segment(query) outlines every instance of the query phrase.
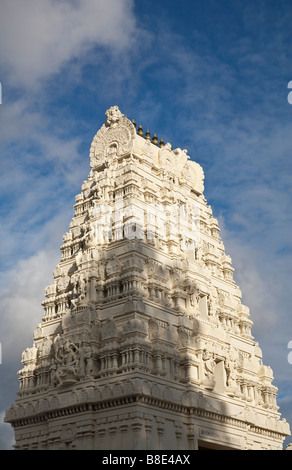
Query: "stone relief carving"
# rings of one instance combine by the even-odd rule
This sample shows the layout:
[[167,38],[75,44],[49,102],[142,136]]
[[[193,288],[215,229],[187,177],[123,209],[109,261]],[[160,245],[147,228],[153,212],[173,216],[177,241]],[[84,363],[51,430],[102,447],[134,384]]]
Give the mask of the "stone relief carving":
[[96,370],[96,359],[92,348],[89,344],[75,343],[69,339],[62,338],[60,335],[57,335],[53,344],[54,354],[50,370],[51,370],[51,380],[52,384],[58,386],[71,385],[83,377],[89,376],[94,374]]
[[119,260],[116,256],[117,255],[112,255],[108,262],[107,263],[105,268],[106,272],[107,275],[110,276],[119,274],[121,271],[122,266],[120,261]]
[[55,340],[55,367],[52,367],[52,371],[54,375],[56,385],[70,384],[74,383],[77,379],[80,371],[79,356],[79,348],[73,343],[69,341],[63,340],[60,337]]
[[228,392],[233,394],[236,392],[237,388],[236,380],[237,376],[237,370],[236,372],[237,366],[236,362],[233,358],[231,359],[227,359],[225,365],[226,372],[227,376],[226,381],[227,388],[229,389]]
[[131,153],[134,138],[136,133],[133,125],[119,110],[117,106],[114,106],[106,112],[107,119],[105,123],[95,136],[92,143],[90,151],[90,164],[93,169],[99,168],[103,164],[106,162],[112,162],[115,156],[119,157]]
[[202,355],[203,364],[204,370],[204,379],[203,383],[206,389],[213,390],[215,383],[214,374],[216,365],[214,352],[206,349],[204,349]]
[[[221,393],[230,404],[234,397],[239,410],[248,401],[250,411],[255,407],[265,413],[272,412],[274,417],[277,409],[272,371],[262,364],[262,355],[257,343],[253,342],[248,308],[241,304],[241,292],[234,282],[230,256],[226,255],[219,234],[218,224],[202,195],[204,175],[201,166],[190,160],[185,150],[178,149],[172,150],[170,143],[160,148],[145,140],[136,142],[135,126],[114,106],[106,112],[106,122],[94,138],[90,152],[91,170],[88,180],[82,183],[82,192],[76,198],[75,213],[70,225],[70,231],[64,235],[61,260],[54,272],[54,283],[45,289],[44,318],[34,332],[34,346],[25,350],[22,356],[23,369],[19,371],[21,405],[9,411],[12,418],[85,402],[90,396],[97,404],[101,401],[133,394],[136,389],[147,399],[165,400],[168,405],[198,406],[207,411],[205,391]],[[186,247],[182,251],[180,239],[174,237],[173,226],[167,225],[163,240],[156,232],[151,244],[142,239],[111,238],[106,233],[106,224],[101,225],[102,236],[97,236],[95,222],[113,204],[120,193],[123,200],[127,198],[140,209],[151,202],[166,210],[171,203],[190,204],[194,201],[200,205],[200,242],[193,257]],[[147,379],[138,387],[138,382],[123,379],[136,370],[147,374]],[[48,389],[54,400],[38,400],[38,393]],[[186,384],[191,391],[192,383],[196,385],[196,394],[182,394]],[[282,429],[281,421],[276,420],[277,425],[263,421],[263,425]],[[211,398],[207,410],[219,412]],[[34,403],[29,409],[24,401],[33,396]],[[221,386],[218,390],[218,371],[222,374]],[[63,434],[71,440],[71,430]],[[95,380],[94,390],[88,390]],[[160,385],[151,383],[151,378]],[[255,416],[253,422],[260,422]]]

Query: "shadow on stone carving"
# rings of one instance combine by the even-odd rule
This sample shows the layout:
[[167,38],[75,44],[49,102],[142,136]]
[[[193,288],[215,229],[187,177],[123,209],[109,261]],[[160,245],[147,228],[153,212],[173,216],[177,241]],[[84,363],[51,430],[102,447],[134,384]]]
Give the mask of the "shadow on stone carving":
[[116,106],[106,112],[106,122],[94,137],[90,150],[91,172],[76,200],[74,213],[69,232],[64,235],[60,262],[55,270],[53,283],[45,289],[44,316],[34,333],[34,345],[23,352],[22,359],[23,368],[19,372],[20,385],[16,402],[6,413],[6,420],[14,427],[17,449],[190,449],[280,449],[290,426],[279,416],[272,370],[263,364],[261,351],[251,334],[252,323],[248,308],[241,303],[241,293],[234,281],[230,257],[226,255],[219,233],[218,223],[204,197],[204,174],[202,168],[188,156],[186,150],[175,149],[143,137]]

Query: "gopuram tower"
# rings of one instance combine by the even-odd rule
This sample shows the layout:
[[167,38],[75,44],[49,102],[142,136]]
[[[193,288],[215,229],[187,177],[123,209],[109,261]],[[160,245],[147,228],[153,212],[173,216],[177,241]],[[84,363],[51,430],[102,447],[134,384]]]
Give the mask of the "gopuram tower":
[[290,434],[289,427],[278,411],[272,369],[262,363],[262,352],[251,333],[252,322],[247,307],[241,303],[241,291],[234,281],[231,261],[220,238],[218,223],[204,197],[204,174],[200,165],[190,159],[185,150],[176,149],[145,133],[113,106],[106,113],[107,120],[94,137],[90,151],[90,174],[76,197],[75,212],[61,247],[61,259],[54,272],[52,284],[45,289],[44,312],[42,320],[34,331],[33,345],[23,352],[18,396],[4,418],[15,428],[15,449],[104,449],[109,450],[154,449],[204,449],[281,450],[286,436]]

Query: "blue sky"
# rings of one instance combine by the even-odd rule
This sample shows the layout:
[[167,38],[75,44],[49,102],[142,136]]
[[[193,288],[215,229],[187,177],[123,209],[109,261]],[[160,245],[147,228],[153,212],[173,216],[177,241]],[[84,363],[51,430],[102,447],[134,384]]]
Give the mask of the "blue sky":
[[[89,172],[89,149],[93,136],[105,120],[104,111],[116,103],[123,113],[175,147],[186,148],[191,157],[203,166],[205,174],[205,195],[219,221],[226,252],[232,257],[236,280],[242,291],[244,303],[250,307],[254,338],[262,346],[264,363],[273,367],[280,411],[292,426],[292,366],[288,362],[288,343],[292,338],[291,303],[290,297],[292,249],[291,237],[292,105],[288,103],[288,83],[292,79],[291,40],[292,6],[288,0],[216,1],[89,0],[0,0],[0,81],[2,85],[2,103],[0,107],[0,239],[0,341],[2,345],[2,363],[0,367],[0,420],[4,411],[15,399],[22,350],[31,345],[33,331],[42,318],[41,302],[44,298],[44,288],[51,283],[53,270],[60,258],[59,245],[72,217],[75,197]],[[9,426],[0,424],[0,449],[12,445]]]

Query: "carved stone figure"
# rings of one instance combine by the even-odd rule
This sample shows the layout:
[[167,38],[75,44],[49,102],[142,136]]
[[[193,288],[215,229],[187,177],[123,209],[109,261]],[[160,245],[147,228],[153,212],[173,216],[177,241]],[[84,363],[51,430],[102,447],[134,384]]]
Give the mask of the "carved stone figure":
[[108,109],[105,113],[106,117],[107,115],[106,125],[109,126],[113,126],[117,125],[117,124],[121,118],[125,117],[124,116],[120,111],[118,107],[119,106],[112,106],[112,107]]
[[212,380],[214,376],[215,365],[216,365],[214,357],[214,353],[211,352],[204,348],[202,357],[204,362],[204,370],[205,378],[209,380]]
[[237,387],[236,380],[236,361],[227,359],[226,364],[225,362],[226,376],[226,384],[229,389],[230,390],[235,391]]
[[57,368],[56,369],[55,375],[57,383],[60,386],[64,384],[74,383],[78,377],[80,371],[79,364],[79,349],[73,342],[67,341],[63,345],[59,347],[57,351],[55,356]]

